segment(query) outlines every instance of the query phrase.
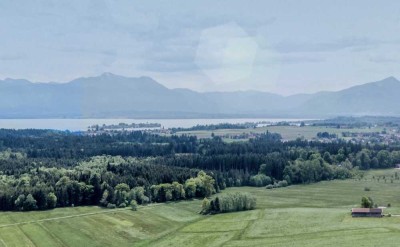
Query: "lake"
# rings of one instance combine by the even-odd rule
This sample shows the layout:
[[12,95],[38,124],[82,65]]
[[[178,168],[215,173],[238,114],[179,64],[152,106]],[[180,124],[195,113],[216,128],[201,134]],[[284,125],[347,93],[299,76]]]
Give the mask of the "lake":
[[192,127],[196,125],[216,124],[223,123],[230,123],[234,124],[237,123],[256,122],[265,121],[273,123],[284,121],[302,121],[306,119],[280,119],[258,118],[240,118],[236,119],[0,119],[0,128],[15,129],[26,129],[30,128],[35,129],[52,129],[61,130],[80,131],[87,130],[88,126],[98,124],[100,125],[105,124],[107,125],[123,123],[160,123],[165,128],[179,127],[186,128]]

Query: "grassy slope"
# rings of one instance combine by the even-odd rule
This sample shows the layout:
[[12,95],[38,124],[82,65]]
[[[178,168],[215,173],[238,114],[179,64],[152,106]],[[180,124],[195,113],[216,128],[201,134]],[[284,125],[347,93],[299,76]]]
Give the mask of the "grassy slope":
[[[379,246],[397,246],[400,239],[400,217],[373,219],[352,219],[349,209],[358,205],[362,195],[370,196],[381,205],[391,203],[393,207],[385,210],[386,213],[400,214],[399,179],[391,183],[390,179],[377,181],[371,177],[385,174],[387,178],[394,174],[395,170],[373,171],[363,180],[353,180],[322,182],[317,184],[293,186],[272,190],[267,190],[260,188],[232,188],[226,191],[247,191],[257,196],[257,210],[210,216],[201,216],[197,214],[201,202],[197,200],[177,203],[160,204],[145,207],[136,212],[128,210],[109,210],[93,207],[64,208],[50,211],[25,213],[9,212],[0,213],[0,246]],[[371,191],[365,192],[363,187],[370,187]]]

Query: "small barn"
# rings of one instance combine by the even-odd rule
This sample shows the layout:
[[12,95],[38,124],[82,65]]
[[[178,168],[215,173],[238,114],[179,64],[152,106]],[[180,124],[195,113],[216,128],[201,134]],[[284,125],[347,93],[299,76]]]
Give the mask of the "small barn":
[[351,212],[352,212],[352,217],[382,217],[383,215],[383,209],[381,208],[353,208]]

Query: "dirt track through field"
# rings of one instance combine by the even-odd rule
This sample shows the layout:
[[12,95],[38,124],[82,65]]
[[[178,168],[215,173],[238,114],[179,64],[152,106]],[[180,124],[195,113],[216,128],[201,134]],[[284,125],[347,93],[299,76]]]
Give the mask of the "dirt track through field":
[[[65,216],[56,217],[43,219],[28,221],[21,222],[8,224],[0,225],[0,228],[15,226],[19,226],[19,225],[36,223],[50,221],[64,219],[80,217],[93,215],[102,214],[107,214],[122,211],[130,210],[130,208],[124,208],[120,209],[112,209],[105,211],[96,212],[92,213],[88,213],[80,214]],[[159,203],[155,203],[145,206],[139,206],[139,208],[143,208],[144,209],[150,207],[158,206],[161,204]],[[4,244],[4,242],[1,238],[0,241],[0,242]]]
[[2,244],[6,247],[8,246],[4,241],[3,239],[0,239],[1,244]]

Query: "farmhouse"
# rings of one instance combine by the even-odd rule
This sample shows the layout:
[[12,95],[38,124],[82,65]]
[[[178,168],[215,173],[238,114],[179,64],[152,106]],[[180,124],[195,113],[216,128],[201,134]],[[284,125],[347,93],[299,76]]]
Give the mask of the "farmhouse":
[[353,208],[352,211],[352,217],[382,217],[383,215],[383,210],[380,208]]

